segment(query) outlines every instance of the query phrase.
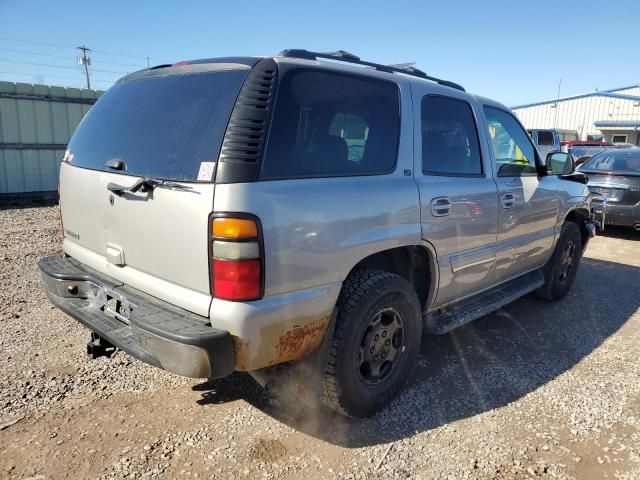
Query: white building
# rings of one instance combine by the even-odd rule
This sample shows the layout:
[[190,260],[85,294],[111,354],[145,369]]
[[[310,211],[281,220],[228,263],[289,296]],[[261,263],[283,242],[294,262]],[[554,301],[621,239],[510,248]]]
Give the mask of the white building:
[[600,140],[618,142],[626,142],[640,145],[640,85],[633,86],[556,99],[513,107],[513,110],[527,129],[554,129],[575,130],[581,140]]

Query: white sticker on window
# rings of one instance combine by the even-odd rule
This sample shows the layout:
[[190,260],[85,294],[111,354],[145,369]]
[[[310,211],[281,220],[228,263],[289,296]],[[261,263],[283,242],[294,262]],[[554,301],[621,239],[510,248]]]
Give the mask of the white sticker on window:
[[210,181],[213,179],[213,175],[215,166],[215,162],[202,162],[201,161],[197,179],[199,181]]

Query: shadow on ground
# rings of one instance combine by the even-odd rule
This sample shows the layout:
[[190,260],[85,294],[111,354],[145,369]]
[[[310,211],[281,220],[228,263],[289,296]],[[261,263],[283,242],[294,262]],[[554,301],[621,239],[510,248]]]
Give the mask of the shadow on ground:
[[612,226],[607,225],[604,231],[598,231],[597,235],[607,237],[628,240],[636,241],[640,241],[640,231],[637,231],[630,227],[626,227]]
[[348,419],[327,410],[311,410],[298,401],[272,402],[257,384],[247,374],[236,374],[225,379],[203,383],[193,388],[203,392],[199,403],[217,403],[242,398],[288,426],[336,445],[355,447],[389,442],[506,405],[533,391],[569,369],[588,355],[617,330],[636,312],[640,303],[640,268],[596,259],[583,258],[574,288],[564,300],[549,304],[531,295],[444,336],[423,338],[420,357],[408,387],[389,407],[372,418],[364,420]]
[[18,194],[14,195],[8,194],[0,194],[0,210],[12,210],[30,208],[46,207],[53,206],[58,204],[58,196],[57,192],[47,192],[43,194]]

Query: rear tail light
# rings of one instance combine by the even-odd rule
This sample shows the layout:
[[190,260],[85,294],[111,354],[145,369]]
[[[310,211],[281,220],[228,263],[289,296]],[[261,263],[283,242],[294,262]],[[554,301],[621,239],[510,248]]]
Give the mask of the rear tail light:
[[213,220],[212,232],[214,237],[227,239],[238,240],[254,238],[257,238],[258,234],[256,221],[252,219],[242,218],[232,218],[220,217]]
[[235,216],[220,216],[212,215],[210,223],[210,257],[211,279],[211,292],[214,297],[227,300],[240,301],[257,300],[263,296],[263,271],[262,242],[258,219],[249,215]]
[[260,259],[239,261],[230,260],[214,259],[213,263],[214,287],[214,297],[229,300],[254,300],[260,298],[261,294],[261,264]]

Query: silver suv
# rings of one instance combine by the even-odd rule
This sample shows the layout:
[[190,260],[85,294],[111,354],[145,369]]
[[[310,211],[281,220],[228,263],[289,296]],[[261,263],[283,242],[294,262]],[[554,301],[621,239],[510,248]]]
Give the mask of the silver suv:
[[572,285],[581,255],[594,228],[585,176],[574,172],[571,157],[556,151],[543,160],[523,127],[505,105],[469,94],[457,84],[429,76],[417,69],[368,63],[346,52],[322,53],[290,49],[270,58],[236,57],[199,60],[155,67],[125,76],[103,95],[82,121],[68,146],[60,171],[60,202],[64,233],[63,256],[43,258],[39,264],[47,295],[54,304],[91,330],[88,352],[97,357],[121,349],[143,361],[184,376],[217,378],[247,370],[265,384],[273,371],[285,372],[299,394],[349,416],[371,416],[399,392],[417,358],[422,333],[444,334],[532,291],[549,300],[561,299]]

